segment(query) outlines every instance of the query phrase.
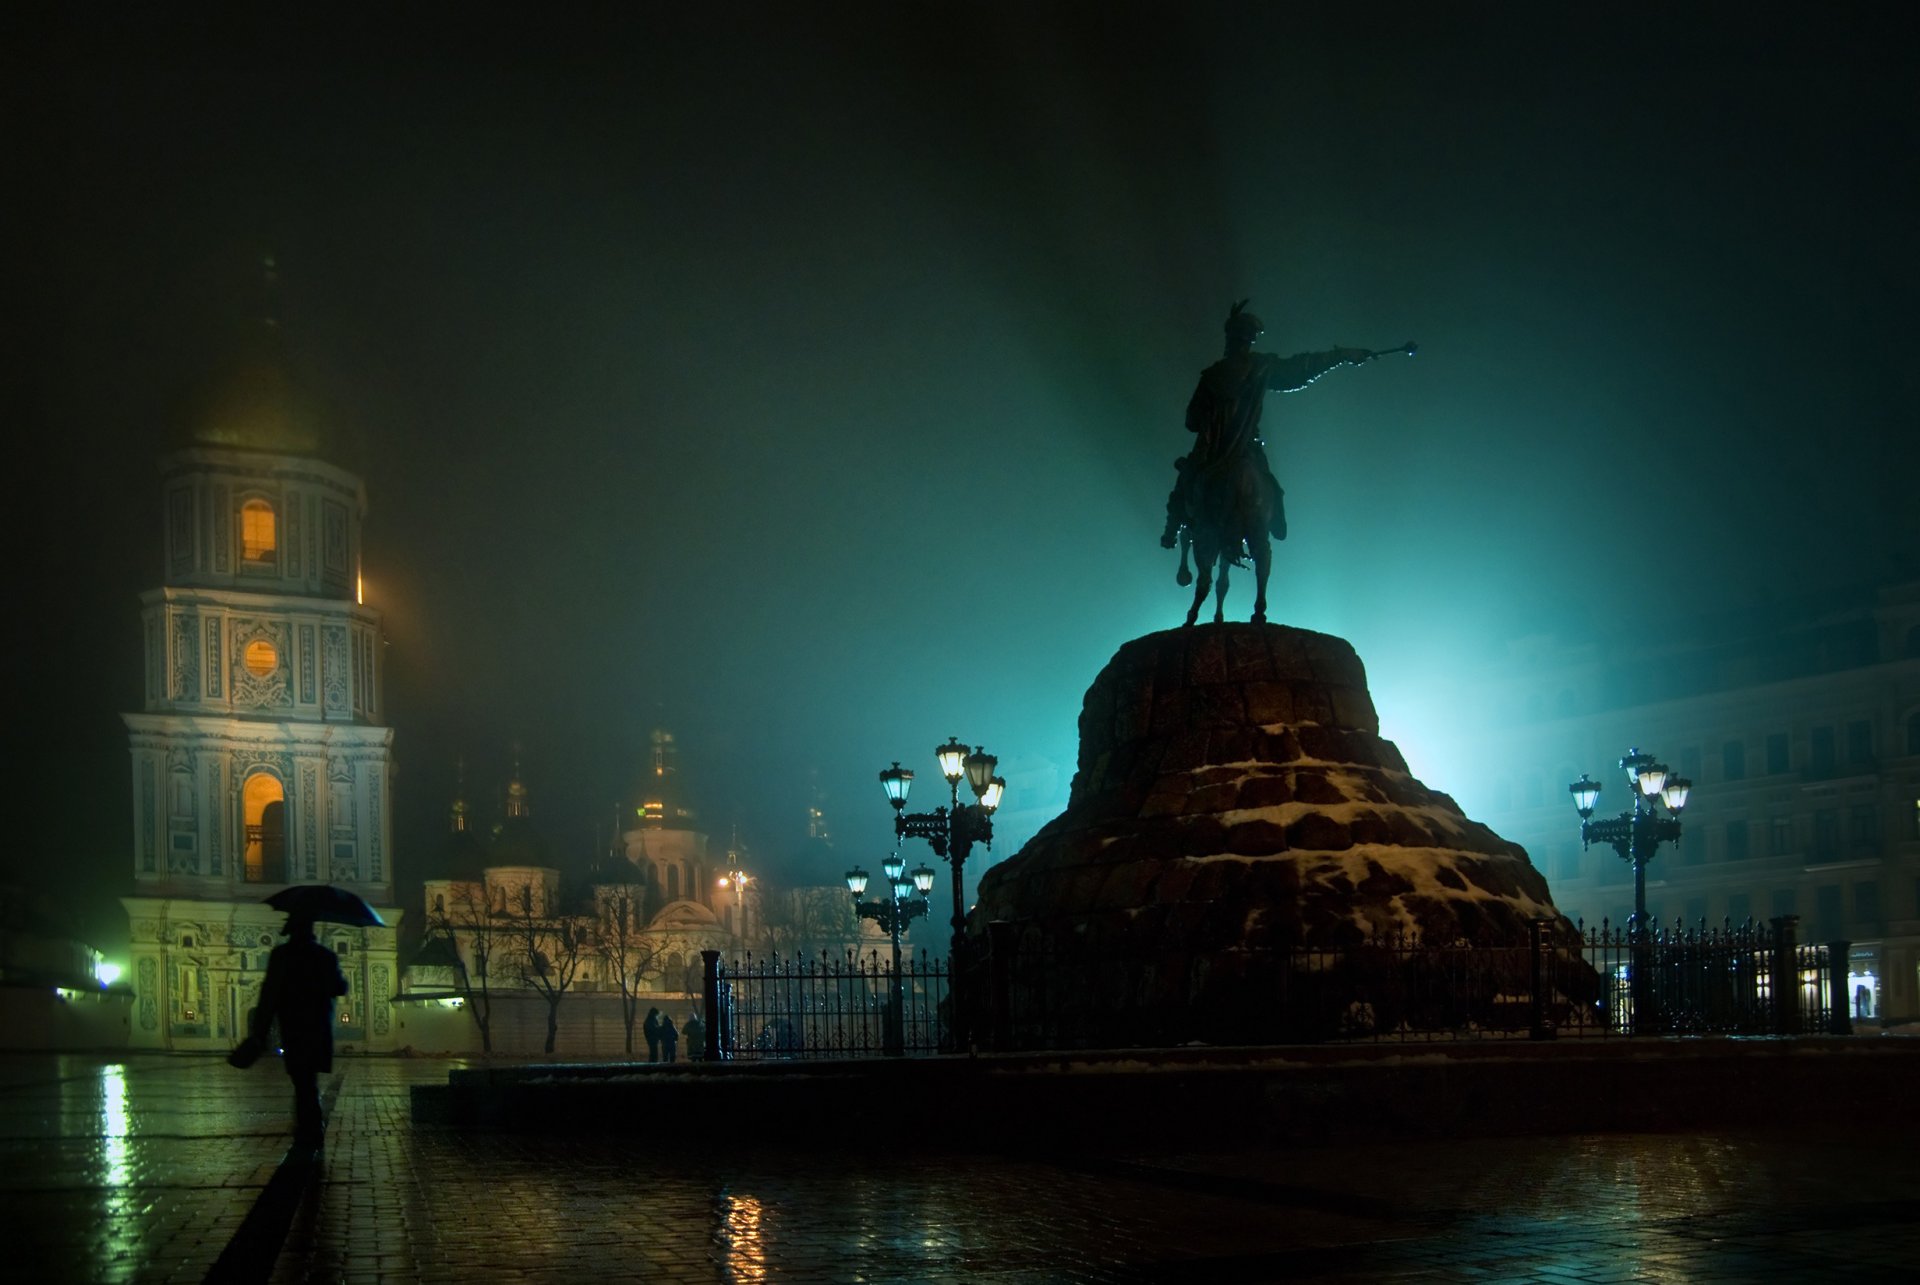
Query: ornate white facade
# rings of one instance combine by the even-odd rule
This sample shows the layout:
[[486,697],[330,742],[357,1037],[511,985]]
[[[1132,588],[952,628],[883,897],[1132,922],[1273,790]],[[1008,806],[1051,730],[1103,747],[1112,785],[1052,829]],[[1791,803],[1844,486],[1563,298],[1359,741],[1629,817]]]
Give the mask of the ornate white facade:
[[398,983],[394,940],[401,913],[393,908],[390,729],[382,725],[380,615],[359,602],[360,537],[366,497],[360,479],[317,458],[275,451],[196,445],[164,459],[164,584],[143,595],[145,709],[123,716],[130,735],[135,895],[123,899],[130,921],[135,1002],[131,1039],[135,1047],[224,1049],[239,1039],[283,917],[261,901],[288,884],[331,883],[352,889],[380,908],[389,928],[360,930],[320,924],[320,938],[337,950],[350,984],[335,1042],[344,1049],[379,1050],[395,1047],[391,1000]]

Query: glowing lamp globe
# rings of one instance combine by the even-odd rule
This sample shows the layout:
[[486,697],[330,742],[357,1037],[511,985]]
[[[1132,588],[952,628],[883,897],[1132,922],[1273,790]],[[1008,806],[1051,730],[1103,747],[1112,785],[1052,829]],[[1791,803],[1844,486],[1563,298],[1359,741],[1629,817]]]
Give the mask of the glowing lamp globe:
[[914,888],[923,896],[929,895],[937,873],[931,868],[923,864],[911,871],[911,877]]
[[904,858],[896,850],[883,861],[883,872],[890,883],[899,884],[905,868]]
[[969,752],[969,747],[950,737],[949,742],[936,748],[935,753],[942,774],[949,784],[956,784],[963,774],[965,760]]
[[1667,764],[1655,763],[1643,768],[1639,773],[1638,784],[1643,795],[1652,798],[1662,793],[1670,772]]
[[1584,772],[1579,781],[1570,784],[1568,788],[1577,811],[1583,820],[1591,816],[1601,792],[1601,785],[1593,781]]
[[991,779],[980,798],[981,806],[989,813],[996,811],[1004,796],[1006,785],[1004,778],[996,776]]
[[1686,777],[1671,776],[1666,779],[1661,794],[1662,799],[1668,809],[1676,814],[1682,811],[1686,805],[1690,792],[1692,782]]
[[844,877],[850,892],[857,898],[864,894],[869,880],[868,873],[858,866],[847,872]]
[[890,804],[897,810],[902,809],[905,805],[914,774],[911,770],[902,768],[898,761],[894,761],[891,767],[881,772],[879,778]]

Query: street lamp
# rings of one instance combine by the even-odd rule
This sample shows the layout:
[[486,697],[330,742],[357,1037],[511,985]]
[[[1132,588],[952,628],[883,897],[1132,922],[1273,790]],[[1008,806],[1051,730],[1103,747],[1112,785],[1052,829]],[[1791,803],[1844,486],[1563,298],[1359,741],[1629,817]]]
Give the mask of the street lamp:
[[862,899],[870,879],[868,873],[858,866],[846,872],[845,877],[858,917],[874,919],[889,933],[892,952],[892,970],[889,988],[888,1016],[884,1052],[895,1057],[904,1053],[904,1010],[902,986],[901,934],[913,919],[928,913],[930,907],[929,896],[937,872],[923,864],[907,875],[903,858],[896,849],[882,864],[888,890],[885,899],[870,902]]
[[735,932],[743,941],[747,935],[747,926],[744,895],[750,876],[736,865],[731,865],[720,881],[722,887],[731,886],[735,892],[736,902]]
[[1631,747],[1618,763],[1628,780],[1632,803],[1631,809],[1611,819],[1591,820],[1602,786],[1585,775],[1568,787],[1581,822],[1583,848],[1597,841],[1613,847],[1620,858],[1632,867],[1635,884],[1635,907],[1628,937],[1636,949],[1630,985],[1634,999],[1636,1028],[1646,1029],[1647,972],[1644,948],[1647,937],[1645,871],[1662,842],[1680,843],[1682,828],[1679,818],[1689,799],[1692,781],[1674,774],[1653,756]]
[[[949,987],[953,1016],[954,1048],[964,1048],[962,980],[966,946],[963,868],[974,842],[992,845],[992,816],[1003,800],[1007,782],[996,774],[997,757],[952,738],[935,749],[936,761],[950,791],[950,803],[927,813],[909,814],[904,811],[914,774],[896,761],[878,775],[889,803],[895,811],[896,837],[924,839],[932,848],[935,855],[950,865],[953,905],[949,962]],[[959,784],[963,776],[976,801],[963,807],[958,800]]]

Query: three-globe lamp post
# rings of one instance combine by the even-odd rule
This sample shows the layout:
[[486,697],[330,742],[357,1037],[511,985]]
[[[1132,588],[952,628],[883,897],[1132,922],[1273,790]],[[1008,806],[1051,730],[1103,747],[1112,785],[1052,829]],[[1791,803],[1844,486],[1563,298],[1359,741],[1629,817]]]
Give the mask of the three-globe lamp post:
[[1663,842],[1679,843],[1682,831],[1680,816],[1689,799],[1692,781],[1674,774],[1653,756],[1631,747],[1618,763],[1628,778],[1633,807],[1613,818],[1591,820],[1602,786],[1585,775],[1567,787],[1581,820],[1583,848],[1597,841],[1609,845],[1633,869],[1635,889],[1634,915],[1629,927],[1629,940],[1634,949],[1630,987],[1635,1013],[1634,1022],[1636,1031],[1652,1029],[1645,945],[1648,935],[1646,904],[1646,868]]
[[884,900],[868,901],[863,899],[869,880],[868,872],[857,866],[846,872],[845,877],[858,916],[875,920],[889,933],[892,955],[887,1022],[884,1037],[884,1053],[896,1057],[904,1053],[904,1003],[902,985],[901,934],[913,919],[928,913],[930,906],[929,896],[937,873],[924,864],[907,874],[903,857],[896,850],[882,863],[888,894]]
[[[966,944],[963,868],[975,842],[992,845],[992,817],[1004,797],[1006,781],[995,773],[997,757],[953,739],[935,749],[936,760],[950,790],[950,804],[927,813],[910,814],[904,811],[914,774],[896,761],[878,776],[895,815],[896,837],[924,839],[951,868],[952,907],[949,977],[954,1048],[966,1048],[964,1017],[967,1011],[962,993]],[[958,798],[959,783],[964,777],[976,801],[963,807]]]

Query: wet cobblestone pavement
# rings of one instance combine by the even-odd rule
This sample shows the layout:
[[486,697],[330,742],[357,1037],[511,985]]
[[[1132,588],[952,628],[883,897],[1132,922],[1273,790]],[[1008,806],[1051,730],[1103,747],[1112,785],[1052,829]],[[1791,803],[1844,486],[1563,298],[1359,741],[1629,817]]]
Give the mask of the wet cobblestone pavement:
[[[634,1139],[470,1134],[412,1125],[406,1087],[444,1079],[448,1063],[342,1060],[327,1144],[270,1271],[273,1281],[1051,1282],[1248,1281],[1622,1281],[1911,1280],[1920,1261],[1920,1173],[1905,1139],[1872,1135],[1636,1135],[1422,1142],[1223,1155],[1192,1149],[1192,1125],[1139,1127],[1144,1142],[1181,1135],[1180,1145],[1122,1156],[1031,1158],[656,1154]],[[289,1091],[275,1063],[238,1073],[215,1059],[12,1055],[0,1059],[0,1214],[8,1279],[91,1282],[201,1280],[233,1237],[288,1150]],[[939,1108],[902,1127],[904,1136],[939,1126]],[[876,1103],[853,1118],[876,1130],[885,1121]]]

